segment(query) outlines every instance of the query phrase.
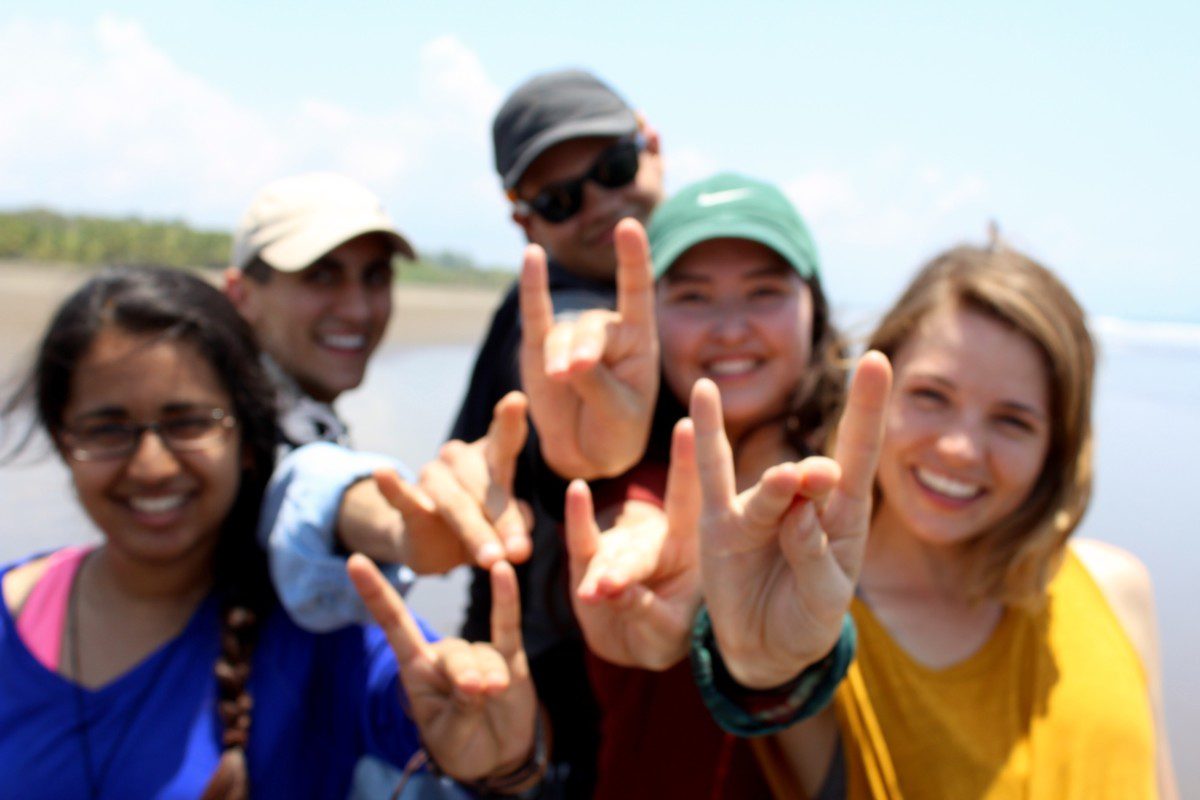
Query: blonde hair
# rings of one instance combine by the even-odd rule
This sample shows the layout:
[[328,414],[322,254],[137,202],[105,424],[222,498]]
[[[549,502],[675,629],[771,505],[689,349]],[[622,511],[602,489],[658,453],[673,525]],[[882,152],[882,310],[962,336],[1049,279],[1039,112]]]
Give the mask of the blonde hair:
[[893,358],[930,312],[947,307],[961,307],[984,314],[1028,338],[1042,353],[1050,390],[1048,451],[1034,487],[1017,509],[971,541],[968,587],[972,596],[1025,607],[1038,607],[1044,598],[1045,589],[1062,556],[1068,538],[1080,522],[1089,504],[1092,484],[1092,434],[1091,413],[1096,352],[1081,308],[1067,288],[1053,273],[1029,257],[994,241],[988,248],[959,246],[940,254],[922,268],[870,337],[869,346]]

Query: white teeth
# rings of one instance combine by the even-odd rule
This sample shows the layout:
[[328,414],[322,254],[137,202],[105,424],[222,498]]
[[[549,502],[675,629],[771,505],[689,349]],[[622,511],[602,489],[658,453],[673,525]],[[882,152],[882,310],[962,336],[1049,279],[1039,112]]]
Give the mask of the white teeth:
[[718,376],[729,376],[745,374],[751,371],[756,367],[758,363],[756,359],[746,358],[733,358],[720,360],[710,362],[707,367],[709,372]]
[[171,511],[181,506],[187,498],[182,494],[164,496],[146,497],[131,497],[129,503],[136,512],[155,514]]
[[918,467],[915,474],[921,483],[931,489],[954,499],[970,499],[980,494],[982,490],[980,486],[961,482],[931,471]]
[[362,335],[346,334],[326,334],[321,337],[322,343],[334,348],[351,350],[364,348],[366,342],[366,337]]

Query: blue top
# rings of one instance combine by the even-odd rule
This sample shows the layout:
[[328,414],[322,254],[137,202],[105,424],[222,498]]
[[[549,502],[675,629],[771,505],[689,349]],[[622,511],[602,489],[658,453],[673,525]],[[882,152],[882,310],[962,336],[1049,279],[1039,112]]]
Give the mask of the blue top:
[[[0,606],[0,798],[46,799],[89,796],[85,753],[89,745],[99,798],[197,798],[214,772],[220,755],[221,726],[216,710],[214,666],[219,654],[218,601],[210,596],[200,605],[182,632],[127,672],[96,691],[82,688],[40,665],[21,640],[6,605]],[[277,608],[265,621],[253,660],[249,687],[254,703],[247,757],[252,798],[341,798],[347,796],[354,765],[368,752],[401,767],[420,745],[417,730],[403,707],[397,664],[381,630],[374,625],[345,627],[331,634],[312,634],[299,628]],[[427,639],[437,637],[422,624]],[[0,568],[0,579],[13,566]]]

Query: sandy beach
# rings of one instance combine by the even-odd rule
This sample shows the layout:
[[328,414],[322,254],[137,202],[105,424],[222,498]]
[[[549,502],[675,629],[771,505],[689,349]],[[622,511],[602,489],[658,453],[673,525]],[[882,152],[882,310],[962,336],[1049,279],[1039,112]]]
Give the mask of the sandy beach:
[[[394,293],[394,314],[384,342],[390,346],[415,346],[435,344],[473,344],[479,340],[501,295],[501,290],[409,284],[397,284]],[[29,354],[53,312],[68,293],[92,273],[81,268],[29,263],[0,262],[0,356],[6,373],[12,369],[11,359]],[[220,272],[202,272],[203,276],[214,282],[220,279]]]

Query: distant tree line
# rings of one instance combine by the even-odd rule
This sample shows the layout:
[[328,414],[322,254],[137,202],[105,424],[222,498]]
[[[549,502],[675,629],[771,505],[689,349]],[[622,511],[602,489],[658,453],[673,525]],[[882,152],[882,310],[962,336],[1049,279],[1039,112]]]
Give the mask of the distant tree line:
[[[136,217],[118,218],[62,214],[46,208],[0,212],[0,260],[40,261],[90,266],[128,264],[182,267],[220,268],[228,264],[232,236],[226,231],[195,230],[184,222],[144,220]],[[445,250],[425,255],[418,263],[402,265],[398,271],[400,280],[427,283],[499,286],[512,281],[513,272],[478,267],[469,256],[457,251]]]
[[0,258],[60,262],[85,265],[120,264],[149,264],[173,267],[218,267],[227,262],[231,236],[224,232],[194,230],[181,221],[148,221],[133,217],[119,219],[78,215],[64,215],[47,209],[33,209],[0,214]]

